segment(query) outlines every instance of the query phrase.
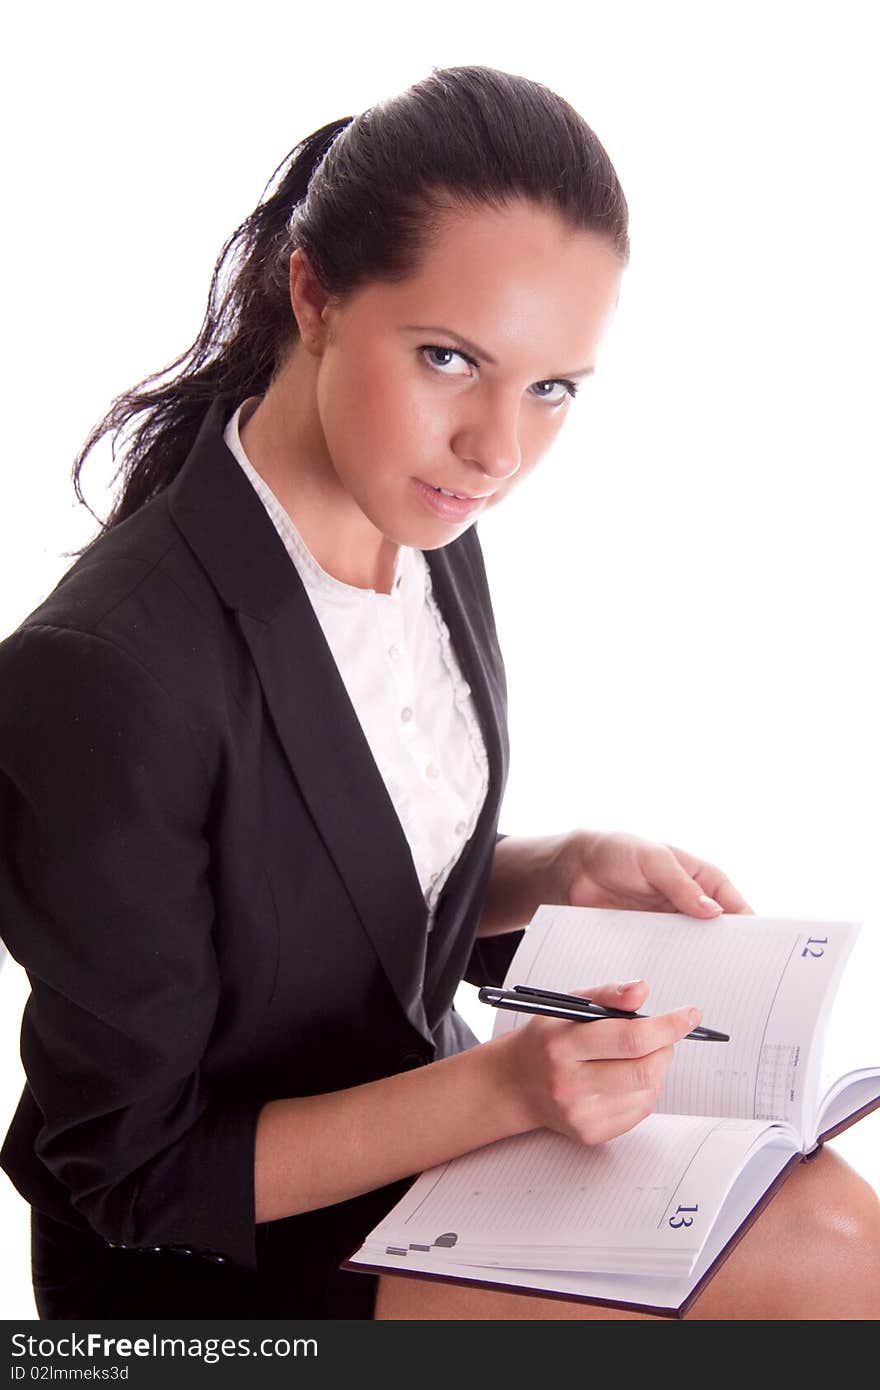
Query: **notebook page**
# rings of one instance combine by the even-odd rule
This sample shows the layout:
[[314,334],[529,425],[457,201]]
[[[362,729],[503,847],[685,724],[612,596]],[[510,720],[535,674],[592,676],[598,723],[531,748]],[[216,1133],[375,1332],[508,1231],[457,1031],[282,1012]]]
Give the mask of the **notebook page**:
[[637,1271],[596,1273],[591,1271],[545,1270],[461,1263],[447,1258],[449,1252],[440,1246],[421,1250],[411,1246],[395,1257],[370,1237],[349,1263],[381,1268],[468,1278],[526,1291],[535,1290],[553,1291],[564,1297],[584,1297],[657,1309],[678,1309],[727,1244],[754,1205],[753,1192],[766,1190],[790,1159],[784,1147],[772,1144],[753,1152],[745,1175],[738,1181],[742,1194],[735,1187],[715,1221],[695,1263],[687,1274],[665,1272],[661,1275],[648,1275]]
[[[706,1026],[731,1034],[729,1043],[686,1041],[677,1046],[658,1108],[659,1112],[743,1117],[786,1121],[804,1133],[815,1106],[823,1027],[837,981],[858,932],[858,924],[727,915],[708,922],[673,914],[546,906],[539,908],[509,969],[505,984],[526,984],[567,992],[614,980],[645,978],[652,988],[642,1012],[659,1013],[691,1003],[701,1008]],[[498,1010],[494,1034],[528,1024],[529,1015]]]
[[780,1143],[789,1157],[796,1143],[791,1133],[747,1121],[673,1115],[652,1115],[637,1127],[606,1144],[590,1147],[545,1129],[501,1140],[424,1173],[370,1236],[369,1245],[384,1256],[436,1250],[440,1256],[462,1262],[514,1264],[520,1267],[604,1270],[647,1269],[690,1270],[708,1236],[725,1195],[748,1156],[759,1143]]

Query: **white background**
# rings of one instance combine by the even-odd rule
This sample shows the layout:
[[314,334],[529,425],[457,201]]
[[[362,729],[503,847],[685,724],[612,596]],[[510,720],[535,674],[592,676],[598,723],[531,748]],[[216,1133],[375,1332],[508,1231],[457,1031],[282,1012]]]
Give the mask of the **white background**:
[[[631,203],[633,260],[597,378],[584,387],[551,458],[481,529],[510,680],[513,765],[501,826],[511,833],[544,834],[579,825],[625,829],[680,845],[720,864],[762,915],[857,918],[865,923],[860,980],[869,1011],[853,1022],[860,1062],[880,1062],[873,1012],[880,892],[876,849],[878,788],[875,493],[878,289],[877,105],[871,3],[613,3],[288,6],[252,3],[19,6],[7,24],[4,332],[6,397],[0,525],[0,634],[10,631],[49,591],[94,527],[68,481],[72,457],[112,396],[168,361],[195,337],[215,256],[286,151],[307,133],[426,76],[432,65],[483,63],[544,81],[578,107],[608,147]],[[0,1316],[32,1317],[26,1206],[0,1174]],[[22,1086],[16,1039],[26,980],[9,960],[0,974],[0,1134]],[[875,1185],[880,1185],[880,1114],[835,1143]],[[84,473],[87,497],[104,516],[109,465],[99,458]],[[483,1038],[493,1023],[470,993],[463,1006]]]

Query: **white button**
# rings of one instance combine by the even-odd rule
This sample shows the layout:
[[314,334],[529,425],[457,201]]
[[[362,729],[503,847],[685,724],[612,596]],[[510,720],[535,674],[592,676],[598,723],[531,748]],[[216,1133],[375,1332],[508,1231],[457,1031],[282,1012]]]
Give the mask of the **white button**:
[[428,763],[426,770],[426,775],[433,780],[437,779],[440,775],[440,769],[433,763]]
[[413,716],[413,710],[409,707],[404,707],[401,711],[401,718],[405,723],[411,720]]
[[393,660],[400,658],[401,652],[400,647],[396,644],[392,644],[388,650],[388,656]]
[[436,872],[431,874],[429,882],[433,884],[437,881],[439,877],[439,873]]
[[463,835],[466,828],[466,822],[460,821],[454,826],[454,833],[458,836]]

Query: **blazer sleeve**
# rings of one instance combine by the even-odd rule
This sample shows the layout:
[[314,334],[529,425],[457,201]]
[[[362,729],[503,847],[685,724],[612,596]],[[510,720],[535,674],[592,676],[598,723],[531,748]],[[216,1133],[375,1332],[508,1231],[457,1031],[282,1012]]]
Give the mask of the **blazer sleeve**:
[[106,1241],[140,1247],[184,1245],[255,1267],[254,1159],[258,1103],[228,1102],[210,1091],[203,1080],[203,1060],[218,1009],[220,980],[213,944],[208,844],[204,832],[211,794],[207,767],[175,700],[133,657],[100,636],[64,628],[30,624],[0,644],[0,935],[29,975],[32,990],[22,1025],[22,1058],[28,1084],[44,1121],[35,1145],[39,1159],[68,1190],[73,1205]]
[[[475,986],[501,986],[515,952],[525,933],[525,929],[518,929],[491,937],[477,938],[474,943],[464,975],[465,981]],[[496,835],[496,844],[507,836],[499,831]]]

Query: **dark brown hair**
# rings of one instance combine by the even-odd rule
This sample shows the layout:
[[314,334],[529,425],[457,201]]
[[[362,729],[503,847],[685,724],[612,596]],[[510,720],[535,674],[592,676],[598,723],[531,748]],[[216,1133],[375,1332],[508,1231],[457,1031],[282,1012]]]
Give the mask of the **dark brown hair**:
[[598,137],[568,102],[537,81],[480,66],[439,68],[400,94],[381,101],[359,115],[326,124],[295,147],[273,174],[257,207],[226,241],[213,272],[204,320],[195,342],[168,366],[117,398],[91,433],[74,463],[73,482],[81,503],[80,473],[87,455],[103,436],[112,435],[114,463],[122,441],[124,457],[113,478],[124,482],[103,531],[126,519],[171,483],[186,458],[210,401],[219,394],[238,400],[264,393],[298,335],[289,299],[289,258],[294,249],[302,247],[326,292],[340,299],[366,282],[402,280],[414,272],[444,213],[459,207],[501,206],[523,197],[557,212],[569,227],[606,235],[625,264],[629,255],[627,204],[614,168]]

